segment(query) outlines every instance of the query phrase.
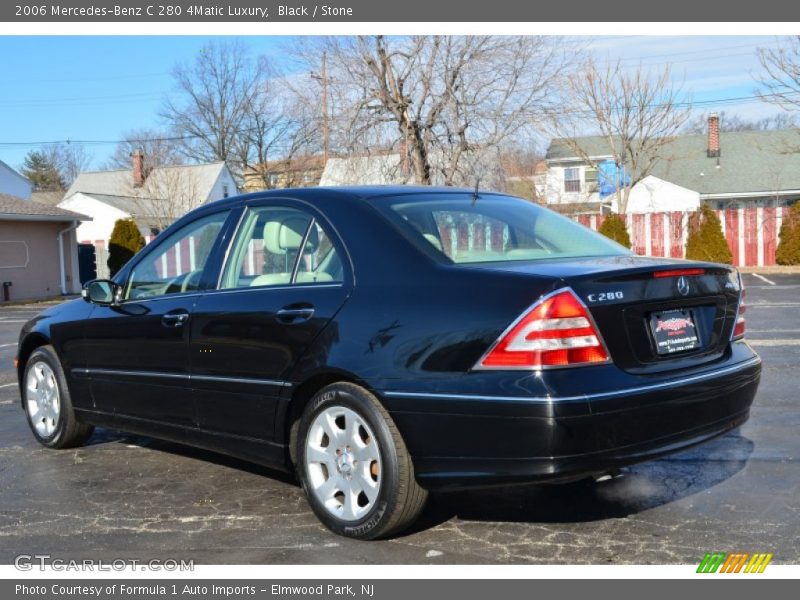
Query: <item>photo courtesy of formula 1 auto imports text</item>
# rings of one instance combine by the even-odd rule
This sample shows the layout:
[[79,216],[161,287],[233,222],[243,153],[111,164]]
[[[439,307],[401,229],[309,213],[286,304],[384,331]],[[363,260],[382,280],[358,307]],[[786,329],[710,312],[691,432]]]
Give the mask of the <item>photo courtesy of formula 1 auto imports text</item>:
[[528,2],[300,1],[17,0],[0,6],[0,503],[0,597],[18,600],[377,600],[598,595],[653,598],[766,593],[785,598],[800,575],[800,97],[800,9],[778,0],[757,3]]

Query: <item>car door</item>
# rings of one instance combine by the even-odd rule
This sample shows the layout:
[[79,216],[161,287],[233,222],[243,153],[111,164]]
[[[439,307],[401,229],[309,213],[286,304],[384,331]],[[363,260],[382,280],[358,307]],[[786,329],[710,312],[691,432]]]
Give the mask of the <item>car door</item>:
[[191,314],[203,282],[203,273],[209,258],[225,228],[230,211],[222,211],[196,219],[152,244],[131,269],[122,289],[120,302],[111,306],[96,306],[85,328],[86,369],[96,410],[119,415],[185,426],[195,426],[196,414],[190,390],[188,356],[188,349]]
[[217,433],[266,440],[273,440],[275,412],[291,369],[313,341],[325,330],[325,335],[335,335],[335,330],[325,327],[347,299],[353,277],[341,242],[330,235],[332,229],[320,214],[308,206],[290,201],[271,201],[269,205],[252,206],[245,211],[221,272],[218,289],[197,299],[191,326],[190,358],[200,427]]

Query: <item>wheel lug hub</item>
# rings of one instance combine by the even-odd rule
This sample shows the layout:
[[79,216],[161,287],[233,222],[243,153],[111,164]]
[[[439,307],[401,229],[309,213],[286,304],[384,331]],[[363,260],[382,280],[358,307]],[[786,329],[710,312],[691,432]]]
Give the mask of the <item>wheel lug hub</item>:
[[336,449],[336,453],[337,457],[336,462],[337,470],[339,473],[347,478],[351,478],[354,470],[355,462],[353,455],[349,447]]

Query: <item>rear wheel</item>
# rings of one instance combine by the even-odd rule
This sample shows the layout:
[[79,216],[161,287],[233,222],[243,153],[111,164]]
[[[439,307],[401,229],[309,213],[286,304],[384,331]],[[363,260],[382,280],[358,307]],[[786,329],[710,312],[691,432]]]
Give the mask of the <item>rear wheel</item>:
[[371,393],[351,383],[337,383],[324,388],[308,403],[301,420],[297,438],[297,467],[298,475],[314,512],[325,525],[338,534],[361,539],[373,539],[387,536],[408,526],[419,516],[427,498],[427,492],[417,484],[410,455],[390,415]]
[[93,427],[77,421],[73,409],[70,395],[59,359],[51,346],[42,346],[32,353],[26,365],[22,390],[24,407],[28,421],[35,438],[45,446],[58,449],[75,447],[83,444],[92,435]]

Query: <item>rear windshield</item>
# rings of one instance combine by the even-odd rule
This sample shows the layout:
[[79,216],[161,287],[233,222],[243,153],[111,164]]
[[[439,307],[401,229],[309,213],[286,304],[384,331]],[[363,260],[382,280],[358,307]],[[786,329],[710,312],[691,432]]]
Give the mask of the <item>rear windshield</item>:
[[440,194],[403,196],[376,203],[381,210],[417,243],[428,245],[455,263],[467,263],[541,260],[559,258],[627,255],[631,252],[624,247],[566,217],[527,201],[507,196],[488,194],[480,195],[476,198],[471,194]]

